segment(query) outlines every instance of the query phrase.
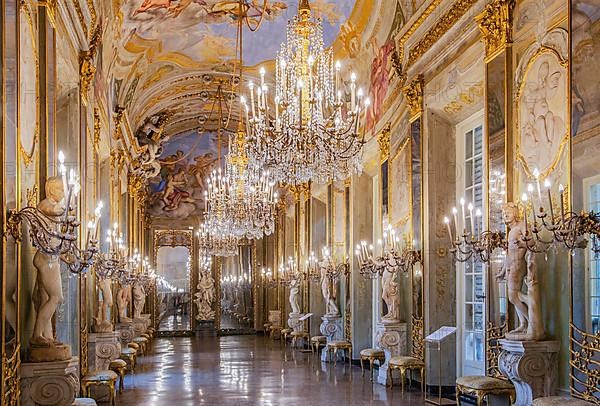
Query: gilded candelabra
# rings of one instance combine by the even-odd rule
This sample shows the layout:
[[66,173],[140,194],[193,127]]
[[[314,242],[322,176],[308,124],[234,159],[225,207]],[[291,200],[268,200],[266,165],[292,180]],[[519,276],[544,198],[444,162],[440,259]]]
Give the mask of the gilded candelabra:
[[76,197],[80,190],[79,179],[71,169],[68,182],[64,160],[64,155],[61,150],[58,155],[59,161],[59,169],[62,181],[62,190],[67,197],[56,204],[63,204],[61,213],[50,215],[36,207],[28,206],[20,210],[12,209],[8,212],[5,235],[9,234],[17,241],[22,240],[21,225],[25,222],[29,227],[29,236],[33,246],[48,255],[57,256],[66,264],[70,272],[77,274],[83,273],[94,263],[95,255],[98,250],[97,238],[98,222],[102,206],[101,202],[96,209],[95,219],[89,222],[84,248],[79,248],[77,232],[81,224],[76,215]]
[[416,263],[422,263],[421,251],[415,249],[413,243],[406,243],[402,249],[400,240],[395,231],[389,226],[384,228],[383,239],[378,241],[379,248],[381,249],[381,255],[376,255],[374,246],[364,241],[357,245],[355,252],[359,267],[360,274],[367,278],[374,279],[382,276],[386,271],[395,274],[399,272],[406,273],[411,270]]

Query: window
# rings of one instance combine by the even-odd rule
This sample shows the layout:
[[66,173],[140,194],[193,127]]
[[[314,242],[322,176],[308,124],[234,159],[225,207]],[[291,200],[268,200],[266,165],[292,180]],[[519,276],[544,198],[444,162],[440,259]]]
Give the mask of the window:
[[[596,242],[591,242],[588,246],[586,260],[588,267],[588,306],[587,313],[589,314],[588,321],[589,324],[588,329],[591,333],[595,334],[600,331],[600,255],[593,252],[591,248]],[[600,177],[595,177],[589,182],[583,182],[586,186],[585,197],[585,209],[591,211],[600,212]]]
[[[485,269],[483,264],[473,259],[465,263],[457,264],[458,279],[457,288],[457,298],[459,330],[462,334],[458,341],[458,347],[460,358],[458,369],[459,375],[484,375],[485,368]],[[457,183],[457,198],[464,197],[467,204],[472,203],[474,207],[474,212],[478,209],[484,212],[483,153],[483,131],[481,115],[479,113],[475,118],[471,118],[457,126],[457,146],[458,156],[457,162],[462,162],[462,174]],[[475,217],[474,222],[476,232],[482,232],[483,217]],[[469,224],[471,219],[467,210],[465,222]]]

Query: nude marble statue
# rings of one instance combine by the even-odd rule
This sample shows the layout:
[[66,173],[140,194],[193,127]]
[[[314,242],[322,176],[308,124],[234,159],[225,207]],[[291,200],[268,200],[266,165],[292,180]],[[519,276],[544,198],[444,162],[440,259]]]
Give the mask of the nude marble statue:
[[299,290],[300,282],[299,278],[295,278],[291,280],[290,286],[289,301],[292,309],[292,313],[300,313],[299,296]]
[[[54,334],[52,323],[52,318],[57,308],[64,300],[63,296],[60,269],[60,257],[56,255],[49,255],[38,249],[33,257],[33,264],[37,271],[37,312],[34,325],[33,334],[30,340],[30,357],[32,361],[50,361],[67,359],[71,357],[70,348],[57,340]],[[39,203],[38,210],[51,219],[56,220],[65,213],[64,189],[61,177],[51,177],[46,180],[45,188],[46,198]],[[52,223],[47,227],[56,227]]]
[[[542,316],[539,288],[539,281],[537,277],[537,268],[534,255],[528,251],[522,239],[526,232],[525,224],[520,221],[518,207],[513,203],[508,203],[503,206],[503,218],[509,229],[508,236],[508,249],[503,267],[496,275],[497,280],[505,280],[507,284],[509,301],[515,308],[519,323],[518,327],[505,335],[507,340],[535,341],[543,339],[545,335]],[[523,283],[527,286],[527,293],[523,293]]]
[[383,272],[382,281],[382,297],[387,307],[387,313],[382,317],[383,323],[400,322],[400,315],[399,313],[400,309],[399,284],[395,280],[395,274],[387,271]]
[[121,285],[117,293],[117,300],[116,298],[117,303],[119,320],[120,323],[127,323],[133,320],[127,316],[128,309],[128,305],[131,299],[131,285]]
[[325,303],[326,308],[325,315],[332,316],[339,315],[339,310],[336,304],[335,285],[333,280],[327,275],[327,271],[325,267],[321,267],[321,285],[322,293]]
[[99,290],[98,295],[98,312],[93,321],[92,330],[97,333],[112,332],[113,330],[113,325],[111,321],[111,311],[113,303],[112,282],[109,278],[98,279],[97,285]]
[[145,304],[146,298],[146,293],[143,286],[139,283],[135,283],[132,288],[133,304],[133,309],[134,319],[138,319],[142,317],[142,312]]

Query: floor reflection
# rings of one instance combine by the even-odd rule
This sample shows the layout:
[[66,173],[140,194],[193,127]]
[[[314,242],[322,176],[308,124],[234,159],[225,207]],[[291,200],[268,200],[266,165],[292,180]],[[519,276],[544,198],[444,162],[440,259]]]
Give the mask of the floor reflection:
[[125,382],[126,390],[119,398],[119,405],[142,405],[146,406],[171,405],[208,405],[231,406],[243,405],[262,406],[307,406],[320,405],[335,406],[368,405],[423,405],[424,401],[417,392],[401,394],[398,387],[391,390],[370,382],[367,374],[363,379],[359,367],[338,364],[336,368],[320,362],[316,356],[280,346],[279,342],[255,336],[229,336],[218,339],[179,338],[157,338],[154,342],[152,354],[142,358],[135,375],[128,375]]
[[163,319],[159,325],[158,331],[178,331],[189,330],[190,322],[188,314],[172,314],[174,315],[167,316]]

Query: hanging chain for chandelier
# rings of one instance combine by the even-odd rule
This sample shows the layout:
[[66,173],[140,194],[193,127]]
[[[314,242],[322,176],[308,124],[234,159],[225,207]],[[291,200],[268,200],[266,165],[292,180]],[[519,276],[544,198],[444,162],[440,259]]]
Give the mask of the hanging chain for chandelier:
[[334,63],[332,49],[324,47],[322,22],[320,18],[312,18],[308,0],[301,0],[298,15],[288,22],[287,33],[287,42],[282,43],[276,62],[274,99],[269,100],[271,93],[265,82],[265,69],[260,69],[260,85],[249,82],[250,101],[240,100],[245,110],[246,129],[253,155],[272,170],[276,180],[289,184],[300,184],[311,180],[318,183],[344,179],[362,169],[361,154],[365,136],[361,132],[361,117],[370,103],[369,97],[365,98],[362,89],[357,89],[356,76],[353,72],[350,79],[350,104],[343,95],[340,61]]
[[[207,180],[207,188],[205,192],[205,222],[207,229],[214,234],[213,229],[238,238],[259,239],[266,235],[270,235],[274,231],[277,194],[274,190],[275,183],[269,171],[263,169],[261,163],[248,153],[248,145],[244,127],[240,121],[237,133],[233,141],[230,139],[228,151],[223,169],[219,168],[213,171],[211,175]],[[242,43],[242,22],[240,18],[238,25],[239,68],[240,84],[243,72]],[[240,1],[240,14],[242,11],[242,5]]]

